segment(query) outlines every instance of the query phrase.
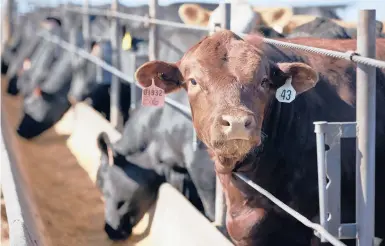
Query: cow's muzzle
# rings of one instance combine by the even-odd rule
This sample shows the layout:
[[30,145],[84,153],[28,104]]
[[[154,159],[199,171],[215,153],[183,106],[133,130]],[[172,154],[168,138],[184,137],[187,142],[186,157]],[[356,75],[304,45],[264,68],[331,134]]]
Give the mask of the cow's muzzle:
[[118,228],[118,230],[113,229],[108,223],[105,223],[105,225],[104,229],[110,239],[114,241],[120,241],[128,239],[132,233],[132,226],[128,224],[126,224],[125,223],[124,228]]
[[25,114],[17,130],[17,134],[21,137],[25,139],[31,139],[39,135],[54,125],[52,123],[40,122],[39,122],[32,118],[29,114]]

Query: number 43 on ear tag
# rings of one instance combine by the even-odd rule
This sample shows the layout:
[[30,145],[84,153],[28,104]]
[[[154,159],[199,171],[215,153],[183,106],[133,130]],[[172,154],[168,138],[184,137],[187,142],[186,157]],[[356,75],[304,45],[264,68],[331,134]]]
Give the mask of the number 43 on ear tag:
[[142,105],[145,106],[157,106],[162,107],[164,104],[165,99],[165,95],[164,90],[156,86],[153,77],[152,82],[152,83],[149,87],[143,88],[142,93]]
[[291,77],[287,79],[284,85],[277,89],[276,94],[276,98],[279,102],[290,103],[294,100],[296,96],[296,92],[294,88],[291,83],[292,82],[292,78]]

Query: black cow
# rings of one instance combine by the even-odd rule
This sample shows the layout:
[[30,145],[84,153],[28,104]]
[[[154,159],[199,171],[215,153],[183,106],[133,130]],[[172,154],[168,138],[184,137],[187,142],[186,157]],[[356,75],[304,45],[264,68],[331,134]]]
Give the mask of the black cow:
[[[41,39],[37,34],[27,39],[27,42],[23,42],[14,58],[14,60],[10,62],[7,74],[9,81],[7,92],[12,95],[18,94],[19,90],[22,86],[18,82],[18,77],[22,75],[24,70],[22,65],[26,63],[26,59],[30,60],[30,64],[33,71],[38,60],[42,61],[41,56],[43,54],[45,54],[43,58],[52,57],[56,54],[54,53],[44,53],[47,47],[54,47]],[[42,22],[42,28],[38,30],[38,34],[49,31],[48,32],[56,35],[60,35],[61,27],[61,21],[56,19],[48,18]]]
[[264,37],[269,38],[283,38],[286,36],[283,34],[278,32],[273,28],[268,26],[262,25],[257,25],[252,31],[251,33],[258,33],[263,35]]
[[[97,172],[97,186],[105,196],[105,212],[106,222],[104,228],[111,240],[122,240],[127,238],[132,234],[132,229],[141,219],[151,206],[156,201],[158,189],[160,185],[165,180],[150,168],[139,166],[129,161],[122,155],[113,149],[107,134],[101,133],[98,137],[97,141],[101,154],[101,162]],[[142,163],[150,163],[143,159]],[[110,163],[111,158],[114,163]]]
[[[104,69],[100,69],[101,74],[98,77],[98,66],[92,62],[84,61],[85,65],[83,69],[86,78],[79,76],[74,77],[74,80],[71,84],[69,95],[73,103],[85,100],[87,98],[91,98],[91,106],[104,115],[110,121],[110,88],[111,86],[112,74]],[[120,92],[120,103],[119,101],[120,110],[123,115],[123,124],[129,119],[130,95],[130,85],[120,80],[121,81]],[[107,41],[98,42],[97,46],[96,55],[109,64],[111,64],[112,52],[111,42]]]
[[29,139],[37,136],[54,125],[58,121],[59,121],[64,114],[70,107],[70,103],[67,98],[67,94],[72,78],[72,73],[71,62],[72,58],[71,54],[67,52],[64,52],[60,58],[52,67],[51,73],[49,73],[45,81],[38,85],[35,85],[31,93],[26,94],[23,103],[23,116],[17,128],[17,133],[24,138]]
[[[89,83],[88,81],[94,79],[95,68],[93,64],[89,62],[83,62],[79,61],[75,66],[77,70],[81,70],[85,72],[85,78],[74,76],[74,71],[72,65],[73,58],[71,53],[64,51],[53,65],[45,80],[38,84],[33,84],[33,86],[25,96],[23,103],[23,117],[17,129],[17,133],[22,137],[28,139],[36,137],[57,123],[70,107],[71,103],[74,103],[73,98],[69,96],[69,91],[79,83],[79,78],[83,80],[87,84],[96,84],[93,90],[82,92],[78,95],[82,100],[89,98],[91,102],[89,104],[108,119],[110,115],[109,100],[109,94],[110,78],[102,77],[102,81],[108,82],[98,84],[95,82]],[[122,84],[121,91],[121,103],[124,113],[124,120],[128,120],[128,114],[130,95],[129,85]],[[95,55],[103,59],[103,42],[101,43],[93,43],[93,48],[101,47],[100,52],[93,50]]]
[[[28,36],[24,35],[20,36],[21,41],[13,60],[7,73],[9,80],[8,93],[12,95],[17,95],[21,91],[24,96],[31,92],[31,90],[36,85],[40,84],[47,76],[53,64],[60,55],[61,51],[61,48],[54,44],[40,37],[39,34],[40,34],[48,29],[50,34],[56,35],[62,38],[67,42],[69,38],[69,31],[67,27],[68,26],[72,27],[75,22],[79,23],[80,19],[78,14],[69,14],[68,16],[73,21],[71,25],[63,26],[59,17],[55,17],[49,16],[41,22],[41,26],[38,33],[34,33]],[[99,37],[106,32],[94,27],[93,32],[97,37]],[[91,27],[93,27],[92,22],[96,16],[90,15]],[[26,69],[23,65],[29,62],[30,68]],[[95,23],[96,25],[100,25],[100,23]],[[100,18],[106,21],[105,18]],[[92,35],[91,39],[95,37]]]
[[[17,53],[22,45],[29,41],[29,40],[35,33],[34,23],[36,18],[34,18],[32,14],[27,14],[16,19],[15,23],[15,27],[10,40],[5,45],[1,57],[1,75],[7,75],[8,67],[15,57]],[[46,18],[47,21],[50,18]]]
[[[376,37],[383,38],[385,38],[385,33],[383,32],[384,28],[383,23],[379,21],[376,21]],[[346,31],[349,36],[354,39],[358,38],[357,37],[357,28],[346,28]]]
[[[167,104],[162,108],[156,108],[140,106],[130,114],[130,118],[126,124],[122,138],[111,147],[116,155],[123,156],[128,159],[140,156],[141,160],[135,162],[137,166],[144,167],[150,166],[165,181],[169,182],[181,192],[200,210],[211,220],[214,220],[215,186],[215,173],[209,156],[204,145],[200,144],[195,152],[193,149],[193,128],[190,118]],[[174,61],[181,57],[182,52],[186,50],[189,44],[198,40],[207,33],[198,31],[172,30],[160,34],[160,49],[159,56],[169,61]],[[188,105],[186,94],[182,92],[172,95],[170,97],[184,105]],[[107,233],[112,237],[117,234],[121,234],[118,230],[125,230],[122,226],[115,230],[108,229]],[[130,175],[126,175],[125,177],[113,178],[117,183],[126,182],[131,179]],[[123,197],[110,197],[108,189],[104,195],[106,200],[112,199],[114,201],[121,200]],[[130,198],[135,200],[146,199],[138,195],[140,197]],[[106,223],[112,219],[106,213]],[[106,203],[106,206],[112,206],[111,203]],[[120,214],[121,218],[124,218],[125,214]],[[141,43],[145,48],[146,42]],[[124,195],[132,197],[129,193]],[[132,167],[132,163],[127,165]],[[144,180],[141,184],[145,185]],[[140,93],[138,99],[140,102]],[[137,52],[141,52],[140,48]],[[134,189],[129,192],[134,192]],[[130,203],[130,200],[125,201]]]
[[[291,33],[286,36],[287,38],[302,37],[309,37],[331,39],[353,39],[357,38],[357,28],[345,28],[339,25],[330,19],[321,17],[317,17],[312,21],[299,26],[294,29]],[[377,20],[376,27],[376,37],[385,37],[382,31],[382,23]]]
[[[284,38],[307,37],[319,38],[332,39],[353,39],[357,37],[357,28],[345,28],[341,26],[332,20],[325,17],[316,17],[314,20],[296,27],[290,34],[285,35],[276,31],[272,28],[267,26],[260,25],[255,27],[252,33],[258,33],[262,34],[265,38]],[[376,25],[376,37],[385,37],[385,34],[382,32],[383,28],[383,24],[377,20]]]
[[337,11],[338,9],[346,7],[346,5],[337,5],[335,6],[319,6],[299,7],[293,7],[293,14],[296,15],[310,15],[319,17],[337,19],[342,19],[338,16]]
[[55,63],[61,56],[62,50],[59,46],[43,39],[40,42],[39,47],[34,53],[31,57],[30,61],[31,67],[23,72],[17,80],[17,87],[22,95],[23,97],[31,93],[34,87],[34,86],[38,85],[49,75],[52,68]]
[[[71,103],[89,98],[93,107],[108,119],[110,116],[110,104],[109,89],[111,81],[111,74],[104,70],[99,82],[96,73],[96,65],[86,60],[77,60],[73,71],[71,54],[66,51],[61,53],[55,62],[51,62],[51,68],[48,72],[40,71],[35,73],[35,79],[30,79],[28,83],[24,83],[22,87],[23,93],[25,97],[23,111],[23,117],[17,129],[18,134],[26,139],[30,139],[39,135],[59,121],[64,114],[69,108]],[[108,41],[94,42],[98,35],[103,35],[103,24],[107,20],[103,17],[101,18],[96,18],[91,27],[95,26],[94,31],[95,36],[91,36],[93,48],[93,54],[109,63],[111,59],[111,47]],[[130,104],[130,89],[128,84],[122,84],[120,93],[122,94],[120,103],[123,114],[123,121],[128,120],[128,111]],[[83,45],[82,33],[78,30],[76,33],[77,46]],[[40,62],[45,65],[49,59],[43,59]],[[84,72],[84,76],[76,72]]]
[[[215,206],[215,172],[212,163],[204,145],[198,144],[196,152],[193,148],[193,129],[191,119],[168,104],[161,108],[140,107],[133,112],[125,127],[122,138],[111,146],[114,162],[119,164],[127,175],[122,175],[110,169],[108,175],[104,164],[106,157],[102,156],[101,164],[98,170],[98,185],[102,189],[106,204],[106,227],[106,232],[112,240],[118,235],[130,236],[125,232],[136,224],[123,225],[129,216],[141,218],[148,205],[134,213],[123,212],[116,203],[123,202],[128,204],[139,203],[150,200],[154,203],[153,196],[162,182],[168,182],[181,192],[188,200],[210,220],[214,220]],[[163,181],[156,186],[153,186],[153,179],[133,177],[133,172],[138,169],[153,170],[157,175],[157,180]],[[184,92],[172,96],[178,101],[186,103],[187,98]],[[122,183],[131,184],[133,179],[142,186],[132,185],[130,187],[120,188]],[[144,193],[139,191],[146,187],[153,192]],[[99,185],[108,182],[109,186]]]

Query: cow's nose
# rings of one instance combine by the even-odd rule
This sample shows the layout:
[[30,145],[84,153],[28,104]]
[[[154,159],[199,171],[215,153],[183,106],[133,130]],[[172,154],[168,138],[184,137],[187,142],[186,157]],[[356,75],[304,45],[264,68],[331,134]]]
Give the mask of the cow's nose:
[[106,223],[104,229],[110,239],[114,241],[119,241],[128,239],[128,238],[131,234],[131,228],[127,228],[129,229],[127,232],[123,230],[114,230],[110,225]]
[[255,123],[254,117],[250,115],[237,116],[223,115],[220,120],[220,124],[225,127],[228,128],[244,128],[249,129],[247,128],[253,127],[253,123]]
[[223,133],[228,136],[226,137],[229,139],[249,139],[250,135],[251,134],[253,129],[255,129],[256,125],[255,117],[253,115],[249,114],[242,114],[240,115],[222,115],[219,120],[219,125],[221,126]]

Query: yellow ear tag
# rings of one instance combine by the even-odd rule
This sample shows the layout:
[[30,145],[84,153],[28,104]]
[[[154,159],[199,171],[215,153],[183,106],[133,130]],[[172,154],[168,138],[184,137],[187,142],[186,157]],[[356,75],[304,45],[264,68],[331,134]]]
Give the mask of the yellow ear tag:
[[129,32],[126,32],[123,38],[122,43],[122,49],[125,50],[130,50],[132,46],[132,38]]

